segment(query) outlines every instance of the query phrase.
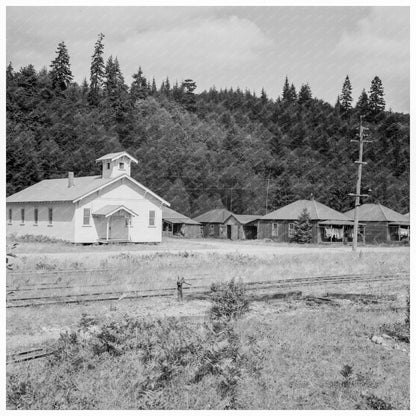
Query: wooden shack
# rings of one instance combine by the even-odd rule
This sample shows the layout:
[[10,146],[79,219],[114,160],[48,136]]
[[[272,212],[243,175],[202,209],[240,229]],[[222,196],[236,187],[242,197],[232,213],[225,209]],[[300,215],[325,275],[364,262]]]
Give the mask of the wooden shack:
[[[363,224],[365,228],[365,242],[374,244],[383,243],[399,242],[410,238],[410,221],[408,217],[378,203],[369,203],[367,204],[363,204],[358,207],[358,216],[359,222]],[[349,219],[354,219],[355,208],[344,213]]]
[[199,222],[195,221],[188,217],[170,208],[163,206],[162,208],[163,236],[172,236],[188,238],[198,238],[202,237],[202,226]]
[[253,215],[231,214],[225,222],[227,229],[227,238],[233,240],[242,239],[240,240],[253,239],[257,239],[258,229],[258,224],[261,217],[260,215]]
[[258,221],[258,239],[268,238],[280,242],[289,242],[293,240],[296,221],[305,208],[310,215],[312,226],[312,243],[322,243],[345,242],[348,240],[348,235],[351,231],[353,226],[353,221],[341,213],[313,199],[311,200],[299,200],[287,205],[264,216]]
[[[203,237],[218,238],[226,239],[230,238],[230,233],[232,233],[232,228],[227,228],[225,222],[233,213],[224,208],[219,209],[214,209],[193,218],[193,220],[198,222],[202,224],[202,233]],[[232,226],[232,223],[227,225]]]

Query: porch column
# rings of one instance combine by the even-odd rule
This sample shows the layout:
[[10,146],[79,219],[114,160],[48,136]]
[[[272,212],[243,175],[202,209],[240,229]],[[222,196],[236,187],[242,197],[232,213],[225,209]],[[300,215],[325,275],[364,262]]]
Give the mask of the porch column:
[[109,221],[110,217],[107,217],[106,220],[107,220],[106,227],[106,239],[108,242],[109,238]]

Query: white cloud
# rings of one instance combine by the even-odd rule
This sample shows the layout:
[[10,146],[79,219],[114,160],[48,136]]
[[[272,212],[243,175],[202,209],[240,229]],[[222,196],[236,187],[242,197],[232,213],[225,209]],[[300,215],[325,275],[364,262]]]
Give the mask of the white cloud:
[[248,20],[235,17],[221,19],[195,19],[186,24],[166,29],[151,30],[135,34],[117,44],[112,44],[109,38],[107,50],[111,49],[117,51],[121,65],[131,70],[136,70],[140,64],[146,73],[164,77],[168,74],[171,79],[189,77],[204,79],[208,85],[207,78],[215,79],[215,77],[232,76],[233,71],[244,72],[244,65],[250,66],[264,54],[273,48],[273,42],[253,23]]

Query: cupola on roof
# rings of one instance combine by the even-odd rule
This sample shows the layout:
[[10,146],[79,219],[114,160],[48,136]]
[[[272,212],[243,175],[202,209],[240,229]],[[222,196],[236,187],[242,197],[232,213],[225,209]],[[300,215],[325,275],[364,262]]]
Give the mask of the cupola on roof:
[[102,163],[102,178],[114,178],[121,175],[126,175],[131,176],[131,162],[138,163],[137,159],[132,156],[123,150],[122,152],[110,153],[103,156],[95,160],[98,163]]

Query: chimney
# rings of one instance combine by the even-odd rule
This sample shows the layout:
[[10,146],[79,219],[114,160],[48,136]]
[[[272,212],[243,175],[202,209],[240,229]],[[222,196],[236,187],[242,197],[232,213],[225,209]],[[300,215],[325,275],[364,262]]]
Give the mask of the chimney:
[[74,185],[74,173],[72,172],[68,172],[68,188],[73,187]]

